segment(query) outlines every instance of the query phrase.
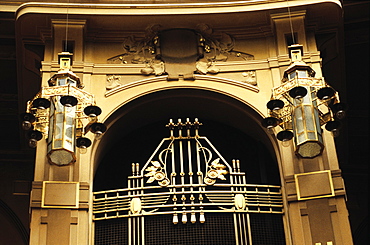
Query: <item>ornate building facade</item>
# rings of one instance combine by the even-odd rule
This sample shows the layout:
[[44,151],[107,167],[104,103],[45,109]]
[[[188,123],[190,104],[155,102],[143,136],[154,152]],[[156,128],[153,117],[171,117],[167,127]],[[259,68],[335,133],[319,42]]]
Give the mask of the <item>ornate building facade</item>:
[[316,0],[312,1],[130,1],[7,1],[0,3],[1,43],[1,121],[6,132],[2,140],[0,210],[1,235],[6,244],[154,244],[295,244],[334,245],[367,244],[367,141],[368,110],[363,101],[368,91],[368,13],[369,1]]

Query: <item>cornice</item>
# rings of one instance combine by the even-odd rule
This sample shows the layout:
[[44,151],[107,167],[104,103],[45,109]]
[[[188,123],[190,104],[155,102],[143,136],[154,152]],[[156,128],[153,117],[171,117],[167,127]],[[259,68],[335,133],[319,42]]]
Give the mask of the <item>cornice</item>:
[[32,2],[21,4],[16,11],[16,19],[26,14],[65,14],[67,8],[69,14],[86,15],[144,15],[149,13],[152,15],[172,15],[201,14],[222,13],[243,12],[267,10],[308,5],[311,5],[323,3],[330,3],[335,4],[341,7],[340,0],[313,0],[309,1],[305,0],[293,0],[289,1],[283,0],[246,0],[242,1],[229,1],[211,2],[165,3],[157,3],[153,4],[141,3],[109,4],[101,3],[58,3]]

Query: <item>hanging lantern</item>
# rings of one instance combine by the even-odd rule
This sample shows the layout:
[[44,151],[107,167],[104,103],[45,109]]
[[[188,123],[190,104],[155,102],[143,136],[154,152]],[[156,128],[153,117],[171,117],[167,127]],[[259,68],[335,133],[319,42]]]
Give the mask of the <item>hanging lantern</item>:
[[[47,141],[47,158],[49,163],[61,166],[72,164],[76,161],[75,147],[80,148],[80,153],[86,152],[86,150],[92,143],[90,139],[82,136],[91,130],[98,137],[106,131],[106,127],[104,124],[97,122],[97,116],[101,114],[101,109],[94,104],[94,96],[82,90],[83,86],[78,76],[70,70],[72,62],[72,54],[68,52],[63,52],[58,55],[60,67],[59,71],[50,78],[48,82],[49,86],[42,87],[41,90],[32,101],[28,102],[27,112],[21,115],[23,130],[32,130],[28,132],[29,144],[32,147],[36,147],[38,142],[42,139],[45,134]],[[87,119],[90,130],[85,130],[82,121]]]
[[301,45],[296,44],[288,47],[290,56],[292,63],[284,72],[283,83],[279,86],[273,89],[272,99],[266,104],[269,111],[269,116],[262,120],[262,125],[270,130],[279,125],[283,130],[276,135],[279,141],[288,141],[294,137],[296,154],[304,158],[312,158],[321,154],[324,148],[321,125],[327,124],[325,128],[336,136],[340,125],[339,120],[344,118],[346,108],[344,104],[339,102],[338,93],[332,88],[326,84],[323,78],[315,78],[315,71],[302,60],[303,49]]
[[76,158],[74,151],[75,135],[75,129],[76,127],[75,122],[76,108],[74,107],[63,106],[59,100],[59,96],[56,96],[50,100],[52,100],[52,106],[50,107],[49,130],[48,134],[49,136],[47,141],[48,145],[48,155],[49,162],[58,165],[67,165],[75,162]]
[[[76,117],[76,106],[78,102],[77,98],[70,95],[65,95],[61,96],[50,96],[51,104],[49,115],[49,128],[47,144],[48,144],[48,152],[47,156],[50,163],[55,164],[59,166],[73,164],[76,160],[76,156],[74,151],[75,147]],[[60,71],[49,80],[53,80],[53,85],[58,86],[71,86],[75,87],[79,84],[79,80],[77,76],[73,76],[70,72],[64,72],[71,67],[72,57],[67,55],[66,52],[59,56]]]
[[293,106],[292,121],[293,133],[295,138],[296,146],[296,150],[297,154],[303,157],[311,158],[319,155],[322,153],[324,146],[323,147],[322,132],[320,122],[317,109],[316,101],[313,99],[315,94],[313,88],[309,87],[304,87],[308,93],[302,97],[293,98]]

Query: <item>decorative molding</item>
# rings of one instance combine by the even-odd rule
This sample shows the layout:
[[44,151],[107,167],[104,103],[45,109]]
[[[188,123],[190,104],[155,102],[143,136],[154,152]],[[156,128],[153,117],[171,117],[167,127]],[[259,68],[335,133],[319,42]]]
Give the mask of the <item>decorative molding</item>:
[[78,208],[79,200],[79,182],[75,182],[53,181],[43,181],[43,186],[41,202],[41,208]]
[[[247,83],[225,78],[211,76],[203,75],[194,75],[195,81],[193,81],[189,82],[189,86],[191,83],[191,87],[197,87],[196,82],[197,80],[202,81],[209,81],[226,84],[235,86],[243,88],[257,93],[259,92],[259,88],[250,84]],[[115,85],[111,84],[110,85],[112,88],[105,93],[105,97],[108,97],[125,90],[140,86],[142,86],[150,83],[161,82],[166,82],[167,80],[167,76],[158,76],[160,77],[156,77],[144,79],[137,81],[117,86],[115,82]],[[121,79],[121,75],[114,75],[109,77],[116,82],[117,82],[117,80]],[[115,77],[115,79],[112,78]]]
[[306,173],[296,174],[294,175],[297,193],[298,200],[307,200],[319,198],[330,197],[335,196],[333,182],[330,170],[319,171]]

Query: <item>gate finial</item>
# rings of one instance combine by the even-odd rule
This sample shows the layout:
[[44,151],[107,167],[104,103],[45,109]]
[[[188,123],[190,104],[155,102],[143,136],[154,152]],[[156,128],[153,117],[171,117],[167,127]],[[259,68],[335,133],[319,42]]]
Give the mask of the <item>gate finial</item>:
[[[182,122],[180,118],[178,119],[178,123],[174,123],[173,120],[174,119],[170,119],[168,124],[165,126],[168,127],[170,130],[170,138],[182,139],[183,138],[190,138],[195,137],[195,138],[199,137],[198,131],[200,126],[203,124],[198,121],[198,118],[195,118],[194,122],[192,123],[189,118],[186,118],[186,122],[184,123]],[[174,136],[174,129],[177,128],[178,130],[178,137]],[[185,127],[186,131],[186,136],[184,136],[182,135],[182,131]],[[194,130],[194,134],[192,137],[191,133],[191,129],[193,128]]]

